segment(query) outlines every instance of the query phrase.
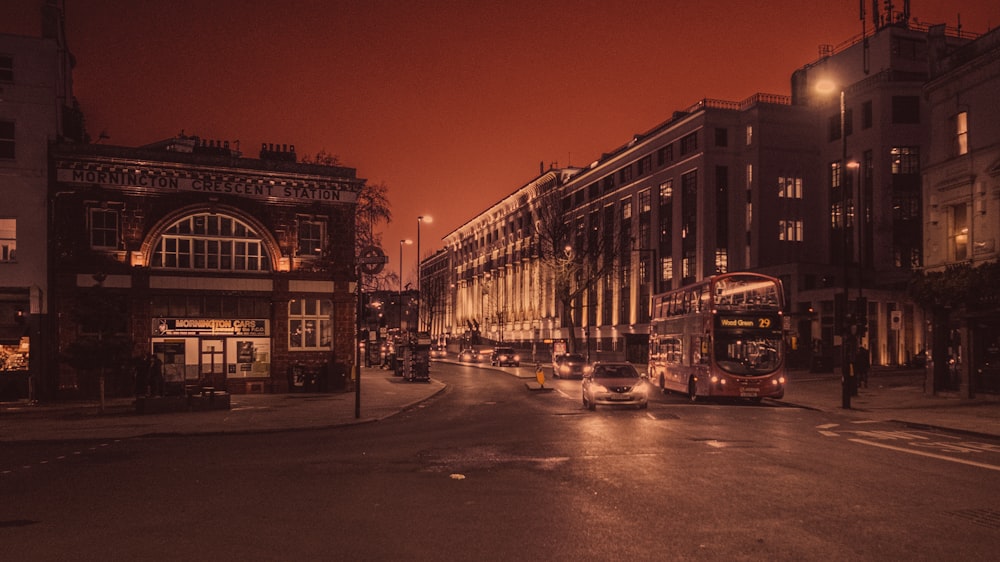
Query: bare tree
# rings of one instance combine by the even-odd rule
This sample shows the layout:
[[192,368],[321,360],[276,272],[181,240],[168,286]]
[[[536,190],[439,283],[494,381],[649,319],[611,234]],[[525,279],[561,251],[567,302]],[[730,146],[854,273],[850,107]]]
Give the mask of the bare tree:
[[[357,196],[355,220],[355,247],[357,255],[362,249],[370,247],[382,248],[381,239],[381,233],[376,227],[392,222],[392,215],[388,196],[389,188],[384,182],[374,183],[366,182]],[[313,157],[303,156],[301,163],[331,166],[341,166],[339,156],[326,152],[324,148]],[[374,291],[386,286],[390,286],[393,279],[399,280],[391,272],[366,276],[365,291]]]
[[582,309],[584,295],[589,295],[587,306],[595,306],[595,287],[601,278],[609,280],[614,270],[617,255],[625,255],[615,236],[601,235],[602,227],[613,231],[614,225],[601,225],[600,215],[596,213],[574,219],[567,215],[563,191],[555,178],[550,182],[540,185],[534,207],[534,225],[539,259],[543,267],[543,271],[552,281],[557,313],[563,326],[569,329],[568,351],[576,351],[575,327],[583,320],[573,313],[575,309]]

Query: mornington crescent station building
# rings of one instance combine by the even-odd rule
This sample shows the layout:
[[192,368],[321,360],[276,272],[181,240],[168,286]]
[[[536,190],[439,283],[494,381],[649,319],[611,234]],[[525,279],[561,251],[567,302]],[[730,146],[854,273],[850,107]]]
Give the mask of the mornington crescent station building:
[[[209,386],[234,392],[283,392],[303,381],[302,372],[331,386],[344,385],[353,359],[355,202],[364,182],[352,168],[297,163],[293,147],[262,146],[259,159],[245,158],[225,142],[182,136],[139,148],[70,144],[53,146],[50,160],[51,304],[52,362],[41,376],[39,394],[95,396],[101,383],[112,396],[132,393],[135,365],[154,354],[161,361],[165,382],[175,388],[194,385]],[[336,373],[341,378],[327,379],[326,373]]]

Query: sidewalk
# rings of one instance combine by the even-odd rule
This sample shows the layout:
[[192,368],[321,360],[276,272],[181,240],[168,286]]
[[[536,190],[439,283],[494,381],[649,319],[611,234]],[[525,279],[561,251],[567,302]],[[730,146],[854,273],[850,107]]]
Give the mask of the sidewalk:
[[261,394],[231,395],[231,409],[141,415],[136,413],[133,398],[119,398],[107,400],[102,414],[98,402],[81,402],[31,405],[21,402],[0,404],[0,443],[9,442],[94,439],[120,439],[139,436],[253,433],[342,426],[381,420],[423,401],[443,390],[446,385],[432,378],[430,382],[407,382],[385,370],[363,368],[361,376],[360,417],[356,417],[356,396],[354,392],[341,393]]
[[917,370],[907,370],[875,367],[871,372],[868,388],[859,388],[857,396],[851,396],[851,409],[844,409],[839,371],[835,374],[819,374],[802,371],[790,371],[783,403],[829,412],[837,412],[853,419],[864,420],[893,421],[915,427],[931,427],[1000,438],[1000,396],[985,395],[972,399],[961,399],[956,392],[931,396],[924,393],[924,372]]
[[[164,435],[251,433],[340,426],[381,420],[421,402],[442,391],[446,385],[433,378],[429,383],[407,383],[387,370],[362,369],[360,417],[355,417],[355,393],[232,395],[231,410],[140,415],[136,413],[132,399],[107,400],[103,415],[96,402],[44,404],[0,403],[0,442],[122,438]],[[871,374],[868,388],[863,388],[851,399],[851,409],[843,409],[839,374],[816,374],[803,371],[791,371],[782,403],[837,414],[853,420],[893,421],[916,427],[933,427],[958,431],[974,435],[1000,437],[1000,397],[990,396],[973,399],[960,399],[957,395],[931,396],[923,394],[923,372],[882,369],[875,368]],[[481,366],[499,370],[524,379],[534,379],[532,370]],[[546,367],[546,376],[551,381],[551,371]]]

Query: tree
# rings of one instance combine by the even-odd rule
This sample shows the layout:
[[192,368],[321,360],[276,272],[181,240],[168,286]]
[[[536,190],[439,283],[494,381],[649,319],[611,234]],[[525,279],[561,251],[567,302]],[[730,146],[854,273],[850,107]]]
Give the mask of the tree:
[[[391,222],[392,216],[388,195],[389,187],[384,182],[374,183],[366,182],[358,194],[356,206],[355,223],[355,255],[359,254],[361,250],[372,246],[381,248],[381,232],[376,228],[383,223],[387,224]],[[301,163],[331,166],[341,166],[338,156],[322,150],[312,157],[303,156]],[[392,274],[384,273],[367,276],[365,290],[372,291],[377,290],[381,287],[387,285]]]
[[[575,330],[579,318],[574,317],[573,310],[582,306],[582,297],[587,294],[593,299],[595,286],[603,278],[608,283],[618,257],[626,255],[628,245],[627,240],[618,241],[619,237],[614,236],[614,224],[601,225],[599,215],[594,213],[575,222],[568,221],[564,212],[563,191],[554,177],[551,181],[539,185],[534,208],[535,217],[534,224],[538,256],[544,272],[548,274],[552,283],[557,312],[562,326],[569,329],[568,347],[570,352],[576,351]],[[595,306],[596,302],[588,302],[587,306]],[[601,235],[602,225],[606,235]]]

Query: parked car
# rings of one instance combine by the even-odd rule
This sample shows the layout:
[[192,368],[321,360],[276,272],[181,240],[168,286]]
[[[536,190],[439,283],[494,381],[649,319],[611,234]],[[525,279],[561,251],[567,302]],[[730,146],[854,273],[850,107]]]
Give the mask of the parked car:
[[582,355],[576,354],[564,354],[556,357],[553,362],[553,376],[557,378],[583,378],[587,366],[587,361]]
[[518,367],[520,362],[520,356],[516,354],[513,348],[509,347],[498,347],[493,350],[490,361],[492,366],[511,366]]
[[461,351],[458,356],[458,360],[461,362],[470,363],[477,363],[481,361],[480,354],[478,351],[472,348],[466,348]]
[[582,383],[582,397],[583,405],[590,410],[595,410],[597,405],[634,405],[640,408],[647,408],[648,404],[647,396],[649,391],[650,385],[646,379],[640,375],[632,364],[625,362],[595,362],[584,376]]
[[445,346],[441,345],[432,345],[430,349],[430,359],[439,359],[447,357],[447,350]]

